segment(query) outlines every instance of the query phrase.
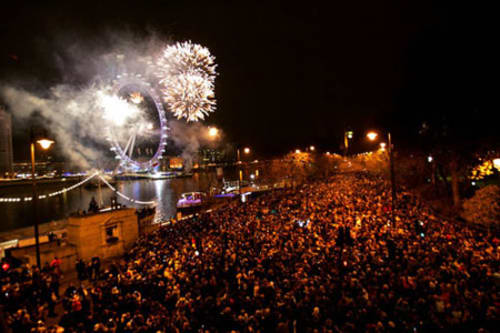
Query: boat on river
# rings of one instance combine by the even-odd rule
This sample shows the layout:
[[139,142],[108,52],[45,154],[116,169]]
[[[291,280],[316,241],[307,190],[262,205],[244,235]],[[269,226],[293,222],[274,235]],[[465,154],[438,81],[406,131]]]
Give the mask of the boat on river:
[[177,202],[176,206],[178,210],[179,209],[191,208],[200,207],[206,202],[206,194],[202,192],[186,192],[188,193],[183,193]]

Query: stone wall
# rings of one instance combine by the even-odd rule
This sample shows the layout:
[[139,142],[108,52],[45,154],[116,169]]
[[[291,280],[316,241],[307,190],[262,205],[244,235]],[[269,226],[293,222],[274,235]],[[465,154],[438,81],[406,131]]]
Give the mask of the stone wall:
[[[60,267],[63,272],[74,269],[75,262],[77,257],[76,247],[68,244],[60,243],[53,241],[48,243],[40,244],[40,257],[42,267],[45,263],[49,263],[56,257],[62,260]],[[36,246],[27,246],[29,247],[13,248],[7,250],[12,256],[27,262],[31,265],[36,265]]]
[[160,227],[161,223],[155,223],[154,220],[154,214],[140,218],[140,227],[139,231],[140,235],[144,235],[154,231],[155,230]]
[[80,216],[72,216],[68,219],[67,230],[68,243],[76,247],[77,255],[84,260],[88,260],[95,256],[106,258],[121,256],[126,250],[130,248],[138,236],[138,225],[137,216],[134,208],[125,208],[100,213]]
[[[139,235],[138,219],[134,208],[124,208],[93,214],[69,217],[66,229],[67,239],[40,244],[40,254],[42,267],[46,262],[50,263],[56,257],[62,260],[61,271],[73,270],[77,258],[81,258],[86,261],[98,255],[101,259],[113,258],[123,255],[135,242]],[[12,248],[5,251],[13,256],[27,262],[31,265],[36,265],[36,250],[34,245]],[[153,224],[154,214],[141,219],[142,234],[150,232],[157,228],[160,224]]]

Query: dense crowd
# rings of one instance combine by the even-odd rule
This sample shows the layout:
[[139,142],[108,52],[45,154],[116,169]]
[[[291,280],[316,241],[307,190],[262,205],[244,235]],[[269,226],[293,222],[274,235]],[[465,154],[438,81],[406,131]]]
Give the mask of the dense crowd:
[[[64,311],[59,324],[67,332],[212,332],[219,331],[252,332],[411,332],[466,329],[470,331],[492,332],[499,317],[500,302],[499,285],[499,239],[494,236],[440,219],[414,197],[408,194],[399,193],[395,221],[391,221],[390,195],[387,184],[379,179],[363,174],[336,175],[327,182],[317,182],[298,188],[263,194],[244,204],[233,203],[225,208],[165,226],[139,239],[134,247],[119,261],[106,268],[98,279],[87,287],[71,286],[60,296],[65,300]],[[32,293],[21,288],[17,304],[7,303],[10,324],[20,332],[36,326],[40,311],[35,308],[47,303],[48,297],[41,294],[37,302],[32,301]],[[22,314],[30,316],[30,326],[22,326]],[[36,285],[37,275],[33,273],[24,278]],[[2,289],[9,285],[9,278],[2,277]]]
[[10,264],[6,261],[3,262],[2,269],[0,273],[1,292],[0,297],[0,330],[5,328],[8,323],[13,332],[27,332],[47,329],[45,324],[47,317],[56,317],[55,309],[56,305],[60,298],[59,294],[61,274],[60,267],[61,261],[57,257],[49,263],[46,263],[41,270],[37,266],[21,265],[16,269],[8,267]]

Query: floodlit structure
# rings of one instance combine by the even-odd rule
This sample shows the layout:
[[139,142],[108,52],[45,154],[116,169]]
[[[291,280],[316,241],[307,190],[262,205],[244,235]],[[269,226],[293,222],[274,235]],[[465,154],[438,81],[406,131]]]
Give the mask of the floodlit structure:
[[0,178],[10,175],[13,171],[13,159],[12,136],[12,126],[11,115],[5,111],[5,109],[0,105]]

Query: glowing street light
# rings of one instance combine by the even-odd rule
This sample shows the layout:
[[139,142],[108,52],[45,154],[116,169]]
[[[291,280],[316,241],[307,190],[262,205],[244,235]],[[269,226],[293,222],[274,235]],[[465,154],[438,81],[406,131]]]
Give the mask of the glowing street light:
[[300,154],[301,153],[300,149],[296,149],[295,152],[296,154]]
[[32,169],[32,191],[33,199],[32,197],[33,207],[33,211],[35,219],[34,231],[35,235],[36,255],[37,264],[40,269],[41,267],[40,251],[39,240],[39,217],[37,213],[37,205],[38,197],[36,184],[35,167],[35,154],[36,142],[40,145],[42,149],[47,150],[55,142],[46,138],[42,138],[35,141],[35,136],[32,128],[31,133],[31,141],[30,146]]
[[314,151],[315,149],[315,147],[311,145],[310,148],[309,146],[310,151]]
[[[242,163],[240,153],[240,148],[237,148],[237,164]],[[249,154],[251,150],[250,149],[249,147],[245,147],[244,149],[243,147],[243,153],[247,155]]]
[[[391,184],[392,192],[391,208],[392,222],[395,224],[394,212],[396,204],[396,194],[395,175],[394,168],[393,151],[393,147],[391,137],[391,133],[388,131],[387,136],[388,142],[387,147],[388,145],[389,163]],[[369,131],[366,135],[370,141],[374,141],[379,135],[374,131]],[[382,149],[382,142],[380,145]],[[384,147],[385,149],[385,144]]]
[[366,136],[367,136],[367,137],[370,141],[374,141],[377,137],[379,135],[375,132],[371,131],[372,132],[368,132]]
[[[243,170],[239,170],[239,174],[238,187],[239,193],[241,196],[241,183],[243,179]],[[246,163],[243,163],[240,158],[240,148],[237,148],[237,164],[241,164],[246,165]],[[250,153],[250,149],[249,147],[245,147],[244,149],[243,147],[243,153],[247,155]]]
[[208,131],[208,133],[209,137],[214,138],[218,135],[219,131],[218,129],[214,127],[210,127]]
[[348,155],[349,145],[349,139],[350,141],[353,137],[353,131],[349,130],[344,132],[344,146],[345,151],[344,153],[346,157]]
[[430,164],[433,160],[433,157],[429,155],[427,158],[427,160]]
[[42,148],[42,149],[46,150],[46,149],[50,148],[50,146],[55,142],[49,139],[39,139],[41,140],[37,140],[37,142]]

